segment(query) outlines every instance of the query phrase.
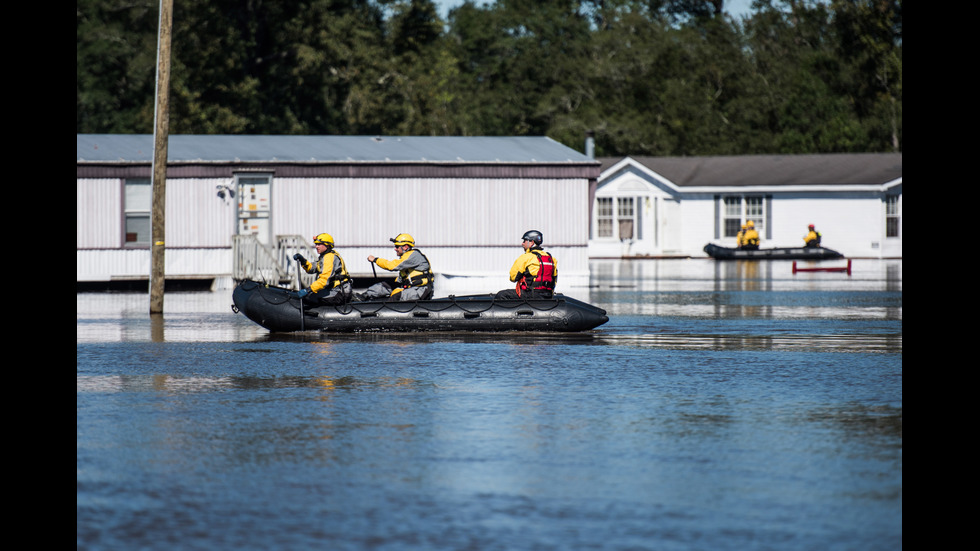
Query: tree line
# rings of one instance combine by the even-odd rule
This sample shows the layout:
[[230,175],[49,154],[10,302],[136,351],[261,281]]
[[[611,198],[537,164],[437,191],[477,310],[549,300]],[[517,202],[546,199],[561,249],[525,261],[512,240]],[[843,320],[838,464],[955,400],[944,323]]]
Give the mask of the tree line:
[[[594,132],[596,154],[672,156],[902,151],[902,0],[754,0],[750,14],[736,19],[723,12],[723,0],[498,0],[484,4],[468,0],[441,19],[432,0],[174,0],[169,131],[181,134],[440,135],[451,136],[546,135],[581,152],[586,132]],[[153,133],[159,0],[77,0],[76,133]]]

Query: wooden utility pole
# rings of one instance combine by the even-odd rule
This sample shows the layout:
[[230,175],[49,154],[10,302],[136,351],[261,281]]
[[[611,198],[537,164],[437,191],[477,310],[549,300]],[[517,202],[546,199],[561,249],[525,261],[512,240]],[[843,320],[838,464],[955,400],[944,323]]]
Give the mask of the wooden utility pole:
[[166,176],[168,153],[170,68],[173,0],[160,0],[159,30],[157,60],[156,105],[154,124],[154,154],[152,178],[151,233],[150,314],[161,314],[163,310],[165,271],[165,222]]

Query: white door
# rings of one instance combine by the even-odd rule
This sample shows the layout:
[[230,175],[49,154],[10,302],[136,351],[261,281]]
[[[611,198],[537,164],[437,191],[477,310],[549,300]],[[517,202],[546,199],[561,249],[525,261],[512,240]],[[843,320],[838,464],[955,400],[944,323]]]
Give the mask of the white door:
[[271,175],[236,175],[238,206],[237,227],[236,231],[238,235],[254,235],[262,243],[268,245],[272,240],[271,215]]

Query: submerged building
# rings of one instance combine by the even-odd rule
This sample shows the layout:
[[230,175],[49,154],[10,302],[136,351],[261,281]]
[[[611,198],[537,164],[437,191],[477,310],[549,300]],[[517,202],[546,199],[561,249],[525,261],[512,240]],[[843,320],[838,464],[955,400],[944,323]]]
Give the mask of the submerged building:
[[[599,162],[546,137],[241,136],[177,135],[169,137],[166,200],[165,272],[167,280],[202,280],[224,289],[241,277],[285,284],[298,277],[291,256],[297,250],[311,258],[313,235],[329,232],[355,278],[375,275],[366,256],[394,257],[390,238],[401,233],[411,234],[437,274],[437,294],[451,290],[453,281],[484,278],[487,292],[510,286],[506,273],[521,250],[521,235],[530,228],[544,232],[545,246],[559,258],[560,286],[588,283],[589,209],[599,174]],[[152,135],[77,135],[76,282],[148,281],[150,272],[151,184],[153,141]]]
[[708,157],[628,157],[604,158],[592,208],[589,253],[590,258],[612,258],[704,256],[703,248],[708,242],[733,248],[740,226],[751,219],[762,237],[761,248],[801,246],[810,223],[823,235],[822,245],[854,258],[902,258],[902,153],[886,154],[757,155]]
[[[759,230],[763,247],[799,246],[810,223],[823,234],[823,245],[854,258],[902,258],[902,154],[763,155],[708,157],[624,157],[595,159],[545,137],[238,136],[176,135],[169,137],[166,194],[165,274],[168,281],[199,281],[214,288],[229,288],[235,280],[249,278],[287,286],[310,276],[298,273],[291,256],[296,252],[313,257],[312,236],[331,233],[356,283],[378,276],[366,256],[393,257],[391,237],[408,232],[433,265],[438,294],[448,294],[465,281],[465,290],[492,291],[510,286],[506,273],[521,250],[521,235],[532,228],[544,232],[546,248],[558,258],[560,291],[588,285],[589,259],[703,257],[706,243],[733,246],[740,226],[751,219]],[[78,284],[142,283],[150,279],[152,135],[76,135],[76,276]]]

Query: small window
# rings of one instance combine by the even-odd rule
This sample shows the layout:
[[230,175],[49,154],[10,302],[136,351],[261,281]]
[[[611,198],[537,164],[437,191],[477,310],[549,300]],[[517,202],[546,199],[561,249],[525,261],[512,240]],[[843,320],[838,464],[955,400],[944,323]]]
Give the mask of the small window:
[[728,196],[724,198],[724,217],[723,224],[725,237],[736,237],[742,225],[742,210],[741,197]]
[[724,237],[735,238],[741,229],[742,225],[749,221],[753,222],[755,228],[761,235],[763,232],[765,216],[765,207],[764,197],[758,196],[725,196],[724,201],[724,208],[722,224],[724,231]]
[[762,232],[764,224],[764,216],[763,197],[745,197],[745,219],[753,221],[756,231]]
[[899,196],[895,195],[890,195],[885,197],[886,213],[886,237],[899,237],[900,223],[900,219]]
[[597,198],[597,210],[596,215],[597,219],[596,234],[597,237],[613,237],[613,215],[612,198]]
[[125,180],[124,211],[124,246],[149,246],[151,239],[151,224],[150,219],[152,199],[152,190],[150,178],[134,178]]
[[631,197],[627,198],[617,198],[618,210],[617,215],[619,232],[618,237],[622,240],[633,239],[634,235],[635,219],[634,198]]

